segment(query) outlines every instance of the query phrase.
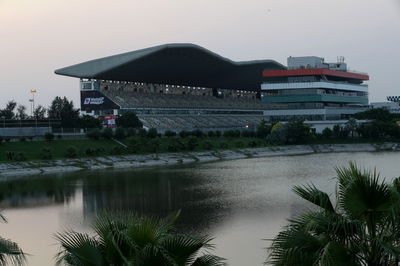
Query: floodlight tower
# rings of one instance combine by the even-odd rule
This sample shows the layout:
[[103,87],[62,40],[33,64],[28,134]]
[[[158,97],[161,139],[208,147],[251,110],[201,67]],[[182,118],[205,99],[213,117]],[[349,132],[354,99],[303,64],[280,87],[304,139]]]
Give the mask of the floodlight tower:
[[29,101],[32,103],[31,108],[31,115],[33,118],[33,113],[35,109],[35,104],[34,100],[35,102],[34,97],[35,93],[37,92],[36,89],[32,89],[34,90],[30,90],[30,91],[32,95],[32,97]]

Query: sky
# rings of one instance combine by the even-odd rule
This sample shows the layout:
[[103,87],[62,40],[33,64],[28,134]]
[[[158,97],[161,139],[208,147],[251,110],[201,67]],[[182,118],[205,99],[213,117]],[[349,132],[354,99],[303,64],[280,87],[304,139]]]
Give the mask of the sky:
[[89,60],[166,43],[194,43],[233,60],[273,59],[286,65],[286,57],[312,55],[324,57],[326,61],[336,62],[337,56],[344,56],[350,69],[368,73],[370,77],[369,86],[370,102],[385,101],[387,95],[400,95],[399,75],[400,71],[400,0],[223,0],[0,0],[0,109],[10,100],[29,106],[30,89],[36,89],[35,102],[47,107],[55,96],[65,96],[79,106],[79,79],[54,75],[56,69]]

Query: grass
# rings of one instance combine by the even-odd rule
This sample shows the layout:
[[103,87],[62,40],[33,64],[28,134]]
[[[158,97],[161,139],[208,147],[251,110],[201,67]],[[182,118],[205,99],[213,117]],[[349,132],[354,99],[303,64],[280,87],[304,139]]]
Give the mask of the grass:
[[0,143],[0,162],[12,162],[6,158],[6,152],[12,152],[16,153],[21,152],[25,153],[28,160],[41,160],[41,155],[43,148],[49,148],[51,152],[54,159],[60,159],[65,158],[66,151],[68,147],[73,146],[77,148],[78,153],[78,157],[88,157],[85,153],[87,149],[94,149],[99,151],[99,155],[106,155],[110,154],[111,149],[120,145],[111,140],[101,140],[79,139],[70,139],[66,140],[40,141],[30,141],[4,142]]

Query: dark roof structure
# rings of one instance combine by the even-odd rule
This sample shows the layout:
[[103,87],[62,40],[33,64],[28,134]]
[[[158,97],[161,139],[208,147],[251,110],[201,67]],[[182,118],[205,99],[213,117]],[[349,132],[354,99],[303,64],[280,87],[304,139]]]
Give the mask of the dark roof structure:
[[103,80],[138,82],[158,84],[164,84],[229,89],[259,90],[261,84],[263,79],[262,72],[265,70],[273,70],[286,69],[286,67],[276,61],[270,60],[243,61],[237,62],[230,60],[197,45],[191,44],[167,44],[158,46],[93,60],[59,69],[55,71],[56,74],[80,78]]

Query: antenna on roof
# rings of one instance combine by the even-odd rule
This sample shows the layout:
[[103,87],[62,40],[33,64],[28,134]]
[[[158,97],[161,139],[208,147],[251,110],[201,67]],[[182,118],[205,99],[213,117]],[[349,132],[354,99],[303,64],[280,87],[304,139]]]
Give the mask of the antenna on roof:
[[345,59],[345,57],[343,56],[338,56],[337,58],[337,62],[340,63],[344,63]]

